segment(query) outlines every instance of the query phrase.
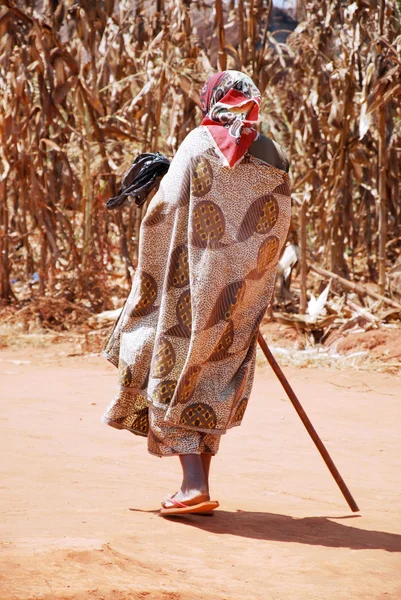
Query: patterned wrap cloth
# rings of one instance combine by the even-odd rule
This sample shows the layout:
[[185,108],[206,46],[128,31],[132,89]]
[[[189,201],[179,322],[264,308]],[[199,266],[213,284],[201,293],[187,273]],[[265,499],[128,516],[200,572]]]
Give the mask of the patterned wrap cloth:
[[286,173],[248,154],[233,168],[222,163],[221,149],[205,124],[190,132],[181,145],[149,206],[140,231],[139,262],[129,297],[105,347],[104,355],[119,369],[119,390],[103,417],[103,423],[148,437],[148,451],[159,456],[195,453],[217,453],[220,436],[230,428],[240,425],[246,409],[254,377],[258,328],[272,294],[279,255],[289,228],[291,207],[289,179]]

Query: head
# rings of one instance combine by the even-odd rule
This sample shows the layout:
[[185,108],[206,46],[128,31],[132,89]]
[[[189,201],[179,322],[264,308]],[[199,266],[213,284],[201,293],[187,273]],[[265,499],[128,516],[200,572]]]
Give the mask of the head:
[[258,89],[248,75],[241,72],[233,70],[219,72],[211,76],[204,85],[201,94],[201,109],[204,117],[208,116],[211,120],[225,124],[230,122],[234,119],[240,118],[243,121],[247,120],[251,123],[257,122],[259,114],[259,107],[261,95]]

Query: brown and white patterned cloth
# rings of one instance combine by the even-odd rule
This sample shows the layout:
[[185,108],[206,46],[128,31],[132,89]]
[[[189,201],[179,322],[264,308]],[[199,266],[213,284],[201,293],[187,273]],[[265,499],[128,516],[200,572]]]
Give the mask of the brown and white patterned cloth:
[[253,383],[258,329],[272,294],[279,255],[287,235],[291,209],[289,179],[286,173],[248,154],[233,168],[223,166],[207,127],[201,126],[190,132],[181,145],[149,206],[141,227],[139,262],[129,297],[105,348],[105,355],[119,370],[119,390],[102,419],[109,425],[148,437],[148,448],[151,453],[160,456],[194,453],[217,453],[220,435],[242,422]]

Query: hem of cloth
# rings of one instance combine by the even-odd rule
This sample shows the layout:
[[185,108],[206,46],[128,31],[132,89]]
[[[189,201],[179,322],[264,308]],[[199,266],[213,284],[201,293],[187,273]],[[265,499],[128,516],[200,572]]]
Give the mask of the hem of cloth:
[[168,454],[164,454],[152,452],[153,451],[148,450],[148,453],[154,456],[161,458],[174,457],[186,455],[193,455],[193,454],[197,455],[208,454],[212,456],[216,456],[216,453],[208,452],[198,452],[200,451],[194,452],[179,452]]
[[250,153],[251,161],[253,162],[257,162],[263,166],[265,166],[278,173],[283,176],[289,177],[288,173],[284,170],[274,166],[259,158],[251,154]]
[[234,423],[227,426],[226,431],[232,429],[232,428],[241,426],[242,422],[243,421],[235,423]]
[[147,407],[154,405],[153,401],[149,397],[147,390],[141,389],[141,388],[119,385],[118,390],[120,393],[124,393],[129,395],[136,396],[136,395],[141,396],[142,399],[143,397],[144,402]]
[[120,430],[126,430],[132,433],[141,437],[147,437],[147,434],[144,434],[136,430],[131,429],[120,424],[116,422],[103,418],[102,417],[101,422],[101,423]]
[[113,360],[112,355],[107,352],[108,351],[103,350],[100,355],[104,358],[114,366],[117,368],[118,368],[118,361]]
[[176,428],[185,429],[189,431],[195,431],[201,433],[209,434],[214,435],[220,435],[220,436],[226,433],[228,429],[233,426],[226,427],[225,429],[209,429],[193,427],[186,425],[182,424],[168,423],[165,422],[166,426]]
[[[225,435],[227,431],[233,428],[241,426],[242,422],[239,422],[227,425],[225,429],[221,429],[217,430],[192,427],[186,425],[178,424],[166,424],[167,427],[173,427],[201,433],[219,436]],[[101,423],[108,425],[116,429],[122,430],[126,430],[134,434],[143,437],[147,437],[149,434],[144,434],[136,430],[131,429],[118,423],[103,417],[100,419]]]

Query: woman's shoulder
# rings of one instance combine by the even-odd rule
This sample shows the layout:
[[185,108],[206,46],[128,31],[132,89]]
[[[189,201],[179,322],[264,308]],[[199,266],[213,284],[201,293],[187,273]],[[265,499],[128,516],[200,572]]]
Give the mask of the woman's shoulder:
[[278,143],[261,133],[255,141],[254,141],[249,149],[250,154],[279,169],[288,172],[290,164],[289,160],[285,152]]
[[205,128],[202,126],[198,126],[187,132],[180,145],[180,147],[191,146],[197,143],[201,143],[205,139],[204,130]]
[[209,136],[205,135],[205,128],[201,126],[198,126],[187,133],[185,137],[182,141],[175,155],[184,156],[188,159],[195,157],[200,154],[202,154],[209,149],[211,142]]

